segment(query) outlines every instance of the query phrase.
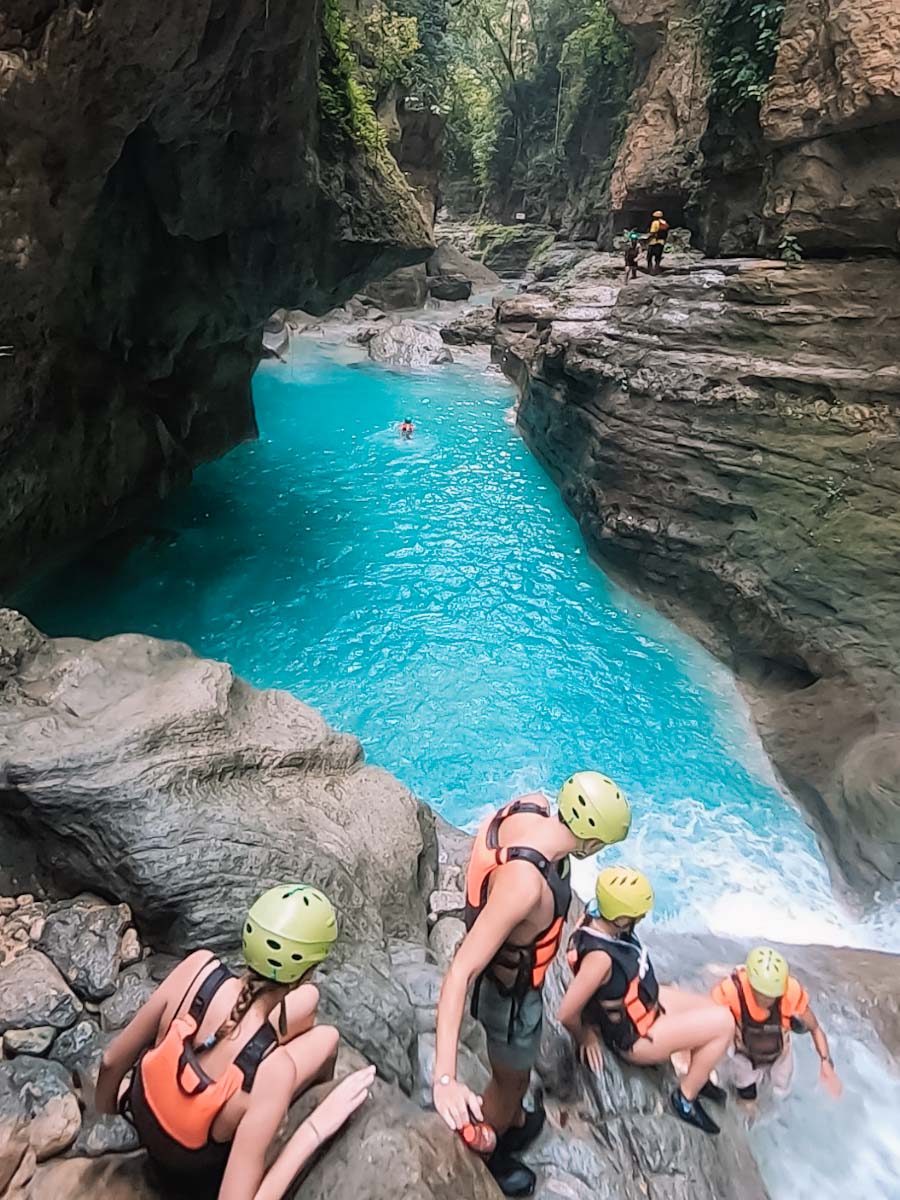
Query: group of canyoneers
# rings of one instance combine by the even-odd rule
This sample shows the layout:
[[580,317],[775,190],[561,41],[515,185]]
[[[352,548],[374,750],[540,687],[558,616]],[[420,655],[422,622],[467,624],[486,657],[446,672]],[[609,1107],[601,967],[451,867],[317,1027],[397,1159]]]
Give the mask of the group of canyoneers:
[[[314,886],[286,883],[268,891],[254,903],[243,924],[244,972],[236,975],[210,951],[198,951],[179,964],[105,1052],[95,1094],[98,1111],[128,1116],[163,1183],[222,1200],[280,1200],[309,1161],[365,1100],[374,1081],[374,1066],[355,1072],[334,1086],[274,1157],[270,1151],[292,1101],[313,1084],[332,1080],[339,1041],[337,1029],[316,1023],[318,992],[309,979],[338,936],[337,917],[329,900]],[[439,997],[433,1095],[436,1111],[484,1160],[505,1195],[528,1196],[535,1187],[535,1175],[518,1157],[542,1130],[545,1114],[539,1099],[531,1111],[523,1106],[541,1041],[544,980],[560,949],[571,901],[570,856],[585,859],[626,838],[632,821],[629,803],[614,782],[597,772],[574,774],[560,789],[555,816],[543,794],[520,797],[485,820],[477,833],[466,877],[466,935],[452,960]],[[710,1135],[720,1131],[700,1097],[723,1105],[727,1092],[710,1077],[726,1057],[739,1098],[752,1103],[762,1080],[769,1079],[777,1095],[787,1093],[793,1073],[791,1033],[809,1032],[820,1058],[822,1082],[837,1096],[840,1092],[826,1037],[810,1007],[808,995],[775,948],[759,946],[707,995],[661,984],[634,929],[653,907],[652,885],[642,873],[624,865],[600,870],[593,902],[578,922],[566,946],[569,982],[557,1013],[588,1071],[603,1070],[604,1048],[625,1062],[643,1067],[672,1061],[678,1075],[670,1102],[675,1116]],[[485,1029],[492,1078],[479,1096],[456,1077],[459,1034],[469,994],[472,1014]]]

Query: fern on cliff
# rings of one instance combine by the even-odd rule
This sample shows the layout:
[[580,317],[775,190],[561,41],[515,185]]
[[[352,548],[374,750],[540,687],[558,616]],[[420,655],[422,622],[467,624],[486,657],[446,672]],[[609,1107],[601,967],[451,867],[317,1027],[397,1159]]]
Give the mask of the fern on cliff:
[[319,63],[319,114],[325,139],[337,144],[348,143],[368,152],[378,154],[386,151],[386,137],[373,111],[371,94],[356,78],[356,61],[351,50],[349,33],[338,0],[323,0],[322,19],[322,38]]
[[703,32],[710,72],[713,100],[726,112],[735,113],[747,103],[761,103],[775,65],[785,4],[783,0],[698,0],[697,12]]

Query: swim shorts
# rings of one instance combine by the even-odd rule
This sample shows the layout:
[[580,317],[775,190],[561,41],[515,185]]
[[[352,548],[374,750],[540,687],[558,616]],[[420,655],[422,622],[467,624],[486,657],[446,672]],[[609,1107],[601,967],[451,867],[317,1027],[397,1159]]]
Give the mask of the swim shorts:
[[[498,986],[489,977],[481,977],[472,1014],[485,1029],[489,1057],[493,1061],[512,1070],[530,1071],[536,1060],[540,1046],[543,1017],[542,993],[540,989],[530,989],[516,1002],[512,996],[503,994]],[[515,1012],[510,1027],[510,1016],[515,1003]]]

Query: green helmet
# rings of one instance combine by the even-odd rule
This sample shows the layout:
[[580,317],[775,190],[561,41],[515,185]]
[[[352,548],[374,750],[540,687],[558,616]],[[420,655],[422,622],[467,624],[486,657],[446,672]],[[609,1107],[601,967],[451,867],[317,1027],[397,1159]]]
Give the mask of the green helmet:
[[571,776],[563,785],[558,794],[559,815],[575,837],[585,841],[599,840],[608,845],[623,841],[629,832],[631,821],[631,811],[627,799],[617,785],[605,775],[592,771],[581,771]]
[[270,889],[257,899],[248,913],[243,930],[243,951],[247,965],[260,976],[284,984],[296,982],[313,966],[325,959],[337,936],[336,912],[327,897],[315,887],[303,884],[286,883]]
[[787,990],[789,975],[788,963],[783,956],[771,947],[759,946],[750,951],[746,960],[747,977],[751,987],[762,995],[774,999],[780,998]]
[[607,920],[614,921],[620,917],[641,918],[652,909],[654,900],[652,888],[647,878],[637,870],[620,866],[606,868],[600,872],[596,883],[595,894],[600,915]]

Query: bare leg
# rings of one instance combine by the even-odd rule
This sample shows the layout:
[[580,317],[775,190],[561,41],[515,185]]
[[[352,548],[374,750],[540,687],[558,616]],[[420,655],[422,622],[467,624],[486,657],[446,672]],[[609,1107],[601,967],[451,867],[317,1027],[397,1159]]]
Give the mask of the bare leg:
[[734,1035],[734,1021],[728,1009],[714,1004],[708,1006],[704,1004],[692,1010],[662,1015],[655,1022],[649,1036],[640,1039],[626,1057],[637,1065],[653,1065],[665,1062],[676,1051],[691,1050],[691,1063],[688,1071],[681,1081],[681,1091],[687,1101],[694,1101],[716,1064],[726,1053]]
[[333,1078],[339,1043],[339,1033],[334,1027],[323,1025],[314,1028],[290,1041],[285,1047],[293,1062],[295,1071],[294,1099],[310,1087],[316,1084],[328,1082]]
[[484,1094],[482,1104],[484,1120],[494,1128],[499,1137],[511,1127],[521,1125],[523,1117],[522,1101],[527,1091],[530,1079],[530,1071],[516,1070],[498,1063],[491,1058],[492,1075]]

